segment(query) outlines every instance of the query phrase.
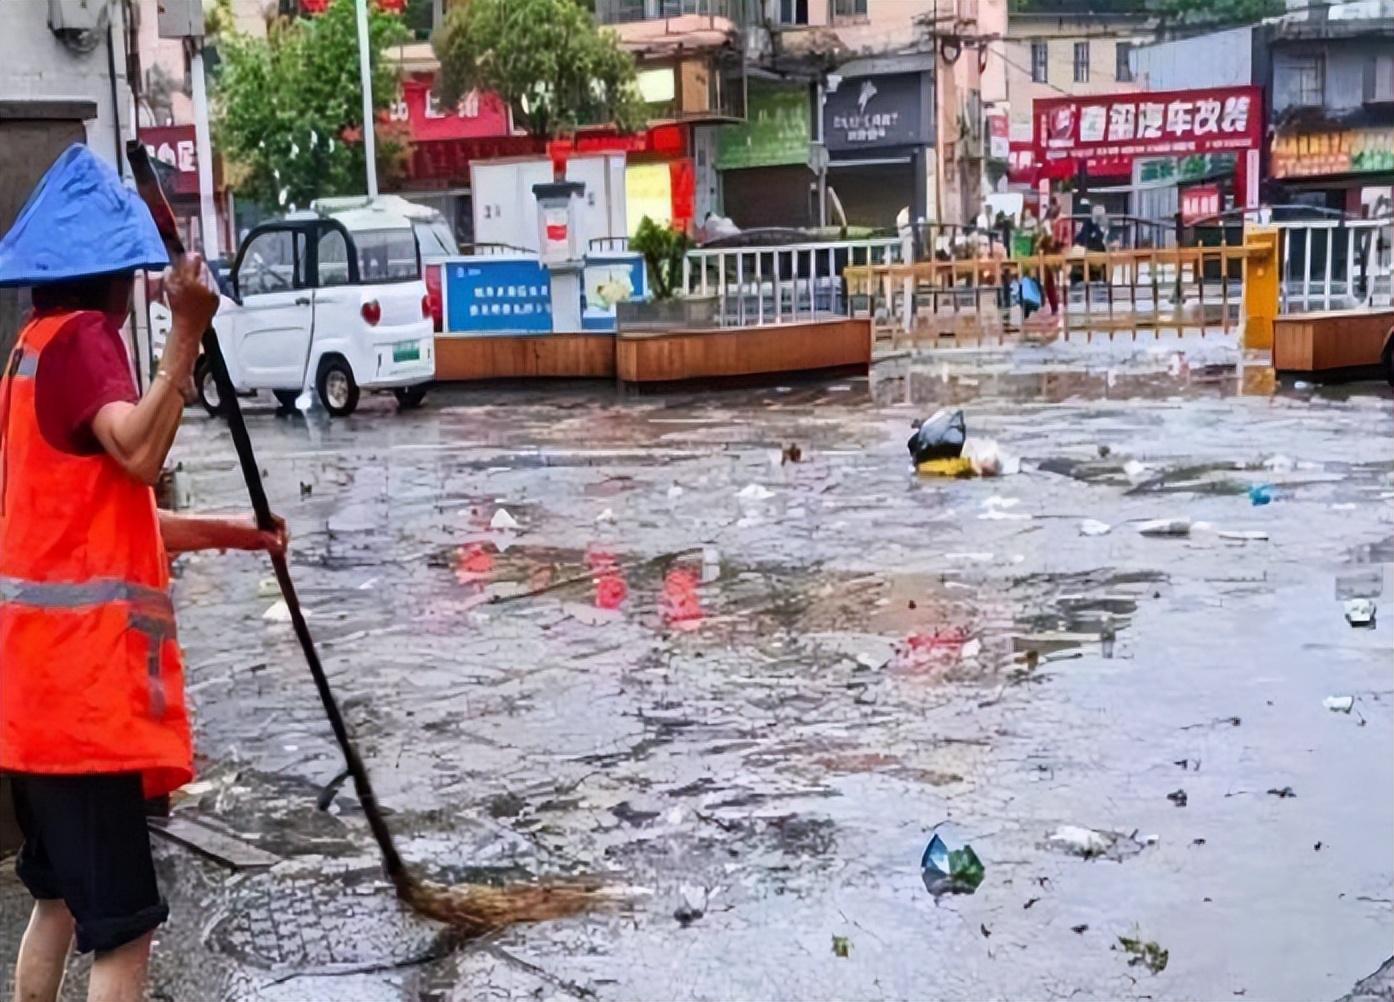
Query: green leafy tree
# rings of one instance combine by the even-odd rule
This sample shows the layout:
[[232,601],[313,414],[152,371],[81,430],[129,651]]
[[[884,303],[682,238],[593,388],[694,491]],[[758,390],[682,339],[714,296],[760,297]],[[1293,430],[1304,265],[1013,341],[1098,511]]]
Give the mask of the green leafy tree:
[[[224,30],[219,46],[221,60],[214,88],[214,137],[228,164],[229,180],[239,194],[270,208],[302,207],[315,197],[361,193],[365,187],[362,102],[354,0],[336,0],[318,17],[272,22],[265,40]],[[403,40],[407,33],[398,16],[380,11],[370,4],[370,27],[373,105],[382,110],[395,98],[397,72],[380,58],[385,48]],[[408,146],[402,133],[379,122],[376,133],[379,174],[386,179],[398,174]]]
[[1283,13],[1285,6],[1284,0],[1160,0],[1156,10],[1167,22],[1202,25],[1238,25],[1257,22],[1265,18]]
[[452,7],[431,41],[442,68],[437,86],[443,103],[450,105],[472,89],[494,91],[511,107],[515,121],[537,136],[554,137],[580,125],[613,124],[628,130],[644,125],[644,109],[638,93],[634,58],[620,47],[614,32],[598,28],[592,15],[574,0],[468,0]]
[[675,297],[682,281],[682,265],[689,246],[688,238],[682,230],[671,226],[660,226],[647,215],[642,218],[634,236],[630,240],[630,248],[643,256],[649,273],[654,299],[667,300]]

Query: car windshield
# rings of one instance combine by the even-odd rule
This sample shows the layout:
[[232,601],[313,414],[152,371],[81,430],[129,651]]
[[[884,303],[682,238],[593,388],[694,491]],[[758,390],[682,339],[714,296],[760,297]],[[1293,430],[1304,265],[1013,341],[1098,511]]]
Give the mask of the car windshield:
[[448,225],[442,221],[414,222],[413,226],[423,258],[428,259],[459,255],[458,247]]
[[360,281],[366,284],[415,280],[420,277],[420,271],[416,239],[411,229],[398,228],[394,229],[359,231],[352,234],[357,251]]

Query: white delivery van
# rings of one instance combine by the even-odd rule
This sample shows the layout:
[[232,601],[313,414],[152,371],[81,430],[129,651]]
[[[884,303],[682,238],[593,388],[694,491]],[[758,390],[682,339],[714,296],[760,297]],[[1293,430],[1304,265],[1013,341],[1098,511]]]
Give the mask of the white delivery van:
[[[418,246],[411,220],[375,205],[322,215],[305,211],[255,227],[238,250],[214,324],[233,384],[239,392],[270,390],[284,409],[292,407],[303,386],[311,386],[330,415],[345,416],[355,410],[362,390],[392,390],[403,409],[419,406],[434,375],[434,332]],[[201,357],[195,376],[201,401],[211,413],[218,414],[221,405],[207,359]]]

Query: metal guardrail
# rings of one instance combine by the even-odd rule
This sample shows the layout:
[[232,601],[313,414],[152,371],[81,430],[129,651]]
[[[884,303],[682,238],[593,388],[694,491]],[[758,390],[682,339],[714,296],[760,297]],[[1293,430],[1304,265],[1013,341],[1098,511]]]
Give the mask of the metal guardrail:
[[903,242],[897,237],[860,240],[805,243],[759,247],[699,248],[689,251],[683,262],[682,289],[686,296],[716,297],[718,313],[723,324],[773,324],[810,318],[822,314],[844,314],[849,310],[843,273],[849,267],[892,264],[902,260]]
[[1277,221],[1271,224],[1279,230],[1281,271],[1280,294],[1280,311],[1285,314],[1338,309],[1394,307],[1394,274],[1391,269],[1391,256],[1394,252],[1394,218],[1377,219],[1335,219]]
[[[1058,337],[1130,334],[1135,340],[1140,333],[1232,331],[1241,325],[1244,263],[1259,249],[1234,245],[1126,250],[1009,258],[997,257],[852,267],[845,275],[852,315],[870,316],[876,335],[935,345],[1004,342],[1008,335]],[[1042,301],[1034,310],[1023,309],[1022,284],[1034,279]]]

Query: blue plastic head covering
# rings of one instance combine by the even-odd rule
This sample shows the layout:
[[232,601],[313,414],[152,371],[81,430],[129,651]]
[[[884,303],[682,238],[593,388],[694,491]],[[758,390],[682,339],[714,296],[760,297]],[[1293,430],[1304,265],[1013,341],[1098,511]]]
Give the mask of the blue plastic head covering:
[[117,173],[82,144],[73,144],[54,162],[36,187],[11,228],[0,241],[0,286],[29,286],[89,276],[165,267],[170,261],[148,209],[135,192],[125,186]]

